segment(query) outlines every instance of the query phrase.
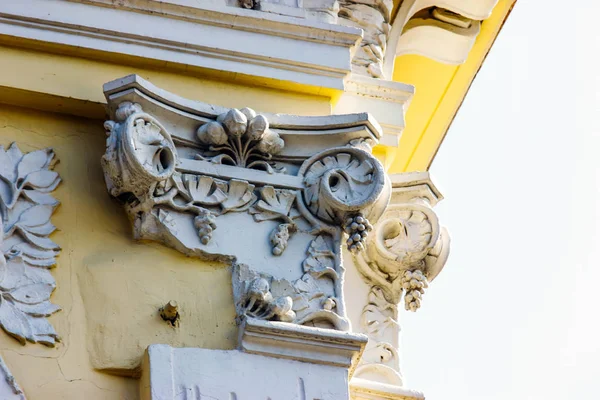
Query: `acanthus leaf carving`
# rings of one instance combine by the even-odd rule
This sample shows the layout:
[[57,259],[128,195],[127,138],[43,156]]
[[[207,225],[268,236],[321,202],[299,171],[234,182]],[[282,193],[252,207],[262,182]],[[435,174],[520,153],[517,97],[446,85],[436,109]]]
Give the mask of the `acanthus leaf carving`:
[[49,221],[58,203],[49,193],[55,189],[61,181],[57,173],[51,170],[55,153],[50,149],[38,150],[23,155],[14,142],[7,150],[0,146],[0,204],[2,236],[0,243],[0,325],[9,334],[23,344],[27,342],[40,343],[53,347],[60,338],[46,318],[61,309],[50,301],[50,297],[56,286],[55,280],[48,269],[55,265],[60,246],[47,237],[57,228]]
[[367,251],[357,257],[357,266],[366,279],[382,288],[390,302],[397,304],[405,293],[406,310],[416,311],[420,306],[424,289],[428,287],[428,281],[434,278],[444,264],[448,254],[449,239],[445,229],[441,228],[436,215],[428,205],[416,203],[398,204],[390,206],[375,228],[375,232],[369,239],[367,246]]
[[362,329],[368,336],[369,340],[362,358],[354,376],[359,378],[373,374],[385,376],[385,382],[401,386],[403,382],[399,369],[400,360],[397,347],[393,343],[394,339],[398,337],[399,328],[398,319],[398,309],[397,305],[389,302],[386,297],[382,288],[378,286],[372,286],[368,294],[367,303],[362,310],[360,322]]
[[296,196],[293,191],[284,189],[276,189],[268,184],[259,190],[261,199],[259,200],[251,207],[249,212],[253,215],[255,221],[260,222],[270,220],[280,220],[284,223],[278,225],[271,233],[269,237],[272,246],[272,253],[277,256],[281,255],[287,247],[289,239],[299,229],[290,215]]
[[372,226],[368,218],[378,219],[388,202],[390,193],[386,183],[386,176],[380,163],[371,155],[361,148],[355,147],[346,147],[328,150],[317,155],[306,161],[301,168],[304,178],[305,188],[303,192],[303,198],[309,211],[320,221],[342,227],[348,236],[347,243],[348,249],[354,252],[359,252],[363,250],[365,241]]
[[284,189],[276,189],[273,187],[268,185],[260,189],[261,199],[253,206],[250,212],[258,222],[267,220],[280,219],[289,223],[294,223],[288,216],[295,200],[295,194],[293,191]]

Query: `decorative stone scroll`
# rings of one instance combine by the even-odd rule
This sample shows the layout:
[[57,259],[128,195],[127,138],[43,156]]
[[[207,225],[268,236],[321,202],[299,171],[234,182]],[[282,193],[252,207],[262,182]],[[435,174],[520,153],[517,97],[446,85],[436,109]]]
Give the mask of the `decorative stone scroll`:
[[403,382],[400,368],[398,342],[399,333],[398,306],[403,296],[406,310],[415,311],[420,307],[423,295],[430,281],[438,275],[447,260],[449,249],[449,236],[446,230],[440,226],[437,216],[431,208],[441,197],[429,179],[428,173],[412,173],[392,176],[392,199],[384,214],[376,224],[366,243],[366,251],[355,253],[353,262],[366,284],[366,300],[358,321],[351,321],[360,327],[360,332],[367,334],[369,342],[356,373],[357,379],[367,379],[389,385],[402,386]]
[[357,253],[363,250],[373,224],[382,214],[389,200],[390,184],[379,161],[372,156],[366,142],[375,143],[381,134],[367,114],[324,117],[305,117],[259,114],[250,109],[225,109],[185,100],[164,92],[135,76],[104,85],[112,119],[105,123],[108,135],[106,153],[102,160],[108,191],[125,205],[136,238],[159,241],[187,255],[224,261],[234,265],[233,284],[239,321],[248,317],[342,330],[349,330],[342,293],[342,245]]
[[61,183],[58,173],[51,170],[55,159],[52,149],[37,150],[24,155],[14,143],[6,150],[0,145],[0,226],[2,234],[0,238],[0,327],[24,345],[27,341],[53,347],[60,338],[46,318],[59,310],[59,306],[51,303],[49,299],[56,286],[55,280],[49,270],[54,266],[60,247],[48,237],[56,228],[49,219],[59,203],[49,194]]

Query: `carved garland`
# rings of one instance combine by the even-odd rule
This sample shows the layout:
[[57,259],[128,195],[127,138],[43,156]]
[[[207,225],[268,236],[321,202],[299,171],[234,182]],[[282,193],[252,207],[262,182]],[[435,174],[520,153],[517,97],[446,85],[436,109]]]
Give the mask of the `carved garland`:
[[[302,231],[315,237],[309,246],[298,281],[285,282],[255,271],[238,291],[238,314],[247,316],[306,324],[322,321],[337,329],[347,329],[341,289],[341,254],[339,250],[343,230],[348,234],[347,247],[354,252],[363,251],[365,241],[372,227],[367,218],[377,219],[389,200],[389,187],[382,165],[364,149],[349,146],[326,150],[304,161],[297,173],[304,185],[304,190],[280,188],[267,184],[258,187],[245,180],[231,178],[226,179],[178,170],[179,158],[178,151],[171,137],[157,119],[143,112],[138,104],[123,102],[115,113],[116,121],[107,121],[107,150],[102,162],[109,192],[124,202],[138,239],[145,236],[149,226],[173,224],[171,212],[193,215],[192,222],[202,245],[208,245],[218,224],[218,217],[229,212],[249,212],[256,222],[269,221],[280,222],[269,235],[273,256],[282,256],[291,239],[299,230],[298,220],[312,228]],[[233,109],[201,125],[197,131],[197,142],[191,145],[194,150],[193,159],[227,168],[257,169],[259,174],[287,174],[286,170],[273,162],[273,156],[281,151],[285,144],[278,134],[270,129],[266,118],[247,108],[240,110]],[[181,246],[175,231],[167,229],[168,233],[155,234],[150,238],[162,241],[191,255],[204,255]],[[275,280],[279,289],[272,289]]]
[[60,338],[46,318],[59,310],[59,306],[51,303],[49,299],[56,286],[55,280],[49,270],[54,266],[60,247],[47,237],[56,229],[50,221],[50,217],[59,203],[49,194],[61,183],[57,172],[51,170],[55,153],[50,149],[34,151],[24,155],[14,143],[6,150],[0,146],[0,225],[3,234],[0,243],[0,324],[5,331],[24,345],[27,341],[53,347]]

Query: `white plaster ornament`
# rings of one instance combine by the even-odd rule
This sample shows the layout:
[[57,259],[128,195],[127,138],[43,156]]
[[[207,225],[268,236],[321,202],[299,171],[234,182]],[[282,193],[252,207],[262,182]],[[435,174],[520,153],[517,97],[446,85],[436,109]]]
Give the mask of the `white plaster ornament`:
[[[168,108],[159,108],[126,84],[112,89],[107,96],[114,118],[105,124],[108,134],[106,153],[102,160],[107,186],[111,194],[122,201],[131,220],[136,238],[158,240],[188,255],[230,262],[234,267],[233,285],[239,317],[249,317],[345,330],[350,328],[344,309],[342,294],[342,244],[354,251],[362,251],[369,232],[389,201],[390,187],[382,166],[360,143],[377,140],[380,134],[366,119],[347,116],[316,117],[270,116],[258,114],[250,109],[222,109],[197,103],[196,110],[190,110],[189,102],[180,112],[177,108],[178,99],[170,99]],[[299,127],[312,132],[317,151],[304,148],[306,140],[296,140]]]
[[[259,114],[249,109],[227,109],[186,100],[158,89],[135,75],[104,85],[112,119],[105,124],[108,133],[107,148],[102,163],[109,192],[123,203],[137,238],[159,241],[189,256],[222,261],[231,266],[236,319],[242,328],[261,322],[260,333],[280,338],[278,329],[284,329],[292,337],[308,329],[307,335],[320,341],[331,332],[352,331],[369,337],[362,357],[354,373],[353,390],[359,393],[395,393],[404,385],[400,369],[398,305],[404,295],[405,308],[414,312],[420,305],[426,286],[441,270],[448,255],[449,238],[431,207],[442,197],[424,172],[387,176],[371,150],[382,134],[368,113],[319,117]],[[266,355],[273,356],[255,330],[243,334],[242,350],[266,347]],[[296,338],[282,345],[275,357],[292,353]],[[343,292],[352,293],[352,309],[348,311]],[[200,356],[205,357],[238,357],[207,352]],[[184,386],[194,394],[203,387]],[[294,361],[302,355],[294,353]]]
[[61,183],[57,172],[51,170],[54,159],[54,153],[51,149],[37,150],[24,155],[14,143],[6,150],[0,146],[0,226],[2,233],[0,244],[0,325],[5,331],[23,344],[27,342],[40,343],[53,347],[60,338],[46,318],[59,310],[59,306],[51,303],[49,299],[56,286],[55,280],[49,269],[54,267],[60,246],[47,237],[56,229],[49,219],[59,203],[49,194]]
[[[441,197],[429,179],[428,173],[411,173],[392,176],[392,192],[391,201],[384,214],[373,228],[373,234],[367,238],[366,251],[354,253],[352,263],[363,278],[366,301],[360,314],[359,320],[353,321],[356,331],[367,334],[369,341],[355,375],[359,382],[365,380],[378,382],[385,385],[403,386],[403,378],[400,370],[398,305],[403,297],[405,310],[415,312],[421,305],[421,301],[429,282],[437,276],[445,264],[449,250],[449,237],[447,231],[441,227],[437,217],[431,208]],[[357,282],[348,282],[351,287]],[[358,391],[370,389],[363,387]]]

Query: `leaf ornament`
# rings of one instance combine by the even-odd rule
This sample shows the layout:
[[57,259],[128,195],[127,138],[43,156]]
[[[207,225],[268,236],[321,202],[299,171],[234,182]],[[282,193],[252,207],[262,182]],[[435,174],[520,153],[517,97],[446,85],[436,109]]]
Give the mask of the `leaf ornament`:
[[282,219],[285,221],[292,221],[288,216],[290,212],[295,199],[295,194],[293,191],[284,189],[276,189],[271,186],[265,186],[260,190],[261,198],[250,210],[250,213],[253,214],[255,221],[259,222],[269,220]]
[[55,265],[60,246],[47,237],[57,228],[49,221],[58,203],[49,193],[55,189],[60,182],[59,174],[50,170],[55,153],[50,149],[38,150],[24,155],[14,143],[6,150],[0,146],[0,196],[2,215],[0,222],[2,229],[2,237],[0,241],[0,325],[3,330],[23,344],[27,342],[40,343],[52,347],[59,341],[59,336],[46,318],[61,309],[50,301],[50,297],[56,286],[55,280],[48,269]]

